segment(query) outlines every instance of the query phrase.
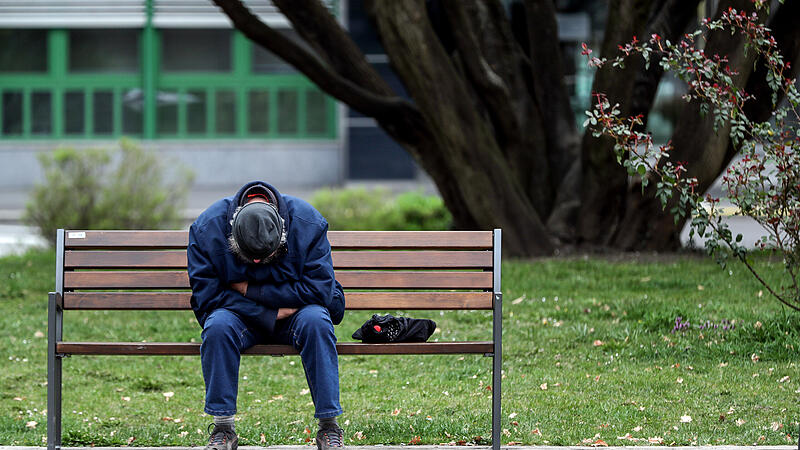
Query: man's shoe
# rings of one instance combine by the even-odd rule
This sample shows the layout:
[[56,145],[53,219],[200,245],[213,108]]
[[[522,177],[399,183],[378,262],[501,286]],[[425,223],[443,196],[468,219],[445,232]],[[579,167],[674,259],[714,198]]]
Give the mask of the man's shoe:
[[205,448],[205,450],[236,450],[238,446],[238,437],[232,427],[216,425],[215,423],[214,428],[211,432],[208,445]]
[[320,429],[316,436],[316,442],[318,450],[343,449],[343,429],[336,427],[332,428]]

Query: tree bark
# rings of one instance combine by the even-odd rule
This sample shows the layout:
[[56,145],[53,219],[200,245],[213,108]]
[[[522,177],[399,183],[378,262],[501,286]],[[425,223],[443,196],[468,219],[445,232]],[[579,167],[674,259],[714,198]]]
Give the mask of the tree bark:
[[384,47],[425,120],[431,126],[433,140],[428,148],[420,151],[422,162],[436,154],[443,156],[434,162],[444,165],[429,173],[440,188],[444,201],[452,211],[456,205],[467,211],[472,220],[467,223],[456,223],[456,227],[475,227],[487,229],[499,226],[504,230],[504,251],[510,255],[549,254],[554,249],[544,225],[516,179],[507,175],[513,172],[492,133],[492,126],[478,112],[470,96],[470,88],[460,76],[435,34],[426,15],[423,0],[398,0],[390,2],[374,1],[367,2],[367,8],[381,35]]
[[537,103],[544,114],[547,125],[543,127],[547,146],[548,168],[551,175],[549,181],[555,196],[547,221],[547,228],[552,234],[563,242],[574,242],[574,238],[578,207],[580,203],[580,142],[570,101],[564,81],[564,69],[562,61],[555,7],[552,0],[525,0],[525,28],[530,64],[523,67],[524,74],[531,80],[531,90]]
[[[579,238],[582,243],[606,247],[614,234],[625,211],[625,201],[628,188],[628,177],[625,169],[617,163],[613,150],[613,141],[609,138],[595,138],[589,132],[583,135],[582,148],[582,165],[581,208],[578,229]],[[616,54],[618,45],[630,42],[634,36],[641,37],[651,13],[652,0],[614,0],[610,2],[608,20],[601,50],[602,57],[612,59]],[[631,99],[636,76],[640,71],[643,64],[640,58],[629,60],[624,69],[613,68],[609,65],[599,69],[596,73],[592,88],[593,92],[605,93],[612,102],[619,103],[622,116],[629,116],[631,109]],[[596,104],[596,99],[592,98],[592,105]]]
[[[684,162],[688,170],[684,176],[697,178],[699,192],[705,192],[730,162],[735,152],[728,152],[730,142],[729,133],[730,127],[714,130],[712,114],[702,118],[699,101],[691,101],[684,106],[672,137],[672,150],[670,158],[673,162]],[[626,213],[619,229],[611,242],[612,246],[623,249],[672,250],[680,246],[680,232],[687,218],[676,221],[670,211],[675,202],[670,202],[664,209],[655,196],[655,188],[651,183],[642,194],[640,181],[633,183],[628,193]],[[739,34],[732,35],[728,32],[717,31],[708,36],[705,54],[728,55],[730,67],[740,74],[734,78],[736,86],[743,89],[753,71],[754,52],[744,53],[745,39]],[[735,0],[721,3],[717,14],[731,6],[736,9],[749,9],[752,5],[749,0]]]

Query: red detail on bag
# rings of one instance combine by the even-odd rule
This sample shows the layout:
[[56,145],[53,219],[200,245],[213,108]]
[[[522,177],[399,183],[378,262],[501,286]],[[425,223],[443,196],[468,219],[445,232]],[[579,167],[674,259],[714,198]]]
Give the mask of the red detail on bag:
[[379,333],[382,330],[380,326],[378,325],[374,325],[373,328],[375,331]]

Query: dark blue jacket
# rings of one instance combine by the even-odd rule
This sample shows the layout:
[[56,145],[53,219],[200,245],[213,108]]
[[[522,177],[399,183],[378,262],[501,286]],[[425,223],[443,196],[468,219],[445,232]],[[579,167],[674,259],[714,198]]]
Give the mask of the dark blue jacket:
[[[192,290],[191,305],[201,327],[210,313],[219,308],[225,308],[237,314],[242,320],[271,334],[274,329],[278,308],[299,308],[308,304],[319,304],[327,308],[334,324],[340,323],[344,313],[344,295],[340,284],[335,280],[330,245],[327,236],[328,223],[317,210],[305,201],[295,197],[280,194],[275,188],[264,182],[256,181],[244,185],[235,196],[220,199],[203,212],[190,227],[187,253],[189,278]],[[231,222],[235,209],[239,206],[242,193],[254,184],[261,184],[271,189],[278,201],[278,210],[287,228],[287,254],[268,264],[247,264],[240,261],[229,249],[228,238],[231,233]],[[230,283],[248,281],[246,296],[231,288]]]

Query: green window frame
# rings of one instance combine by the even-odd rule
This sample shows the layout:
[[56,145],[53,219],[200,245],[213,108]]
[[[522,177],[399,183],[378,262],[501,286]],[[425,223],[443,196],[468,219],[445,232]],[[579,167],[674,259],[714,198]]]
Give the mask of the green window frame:
[[[116,139],[124,135],[144,139],[260,139],[329,140],[338,138],[338,118],[335,101],[325,94],[323,103],[319,101],[320,90],[302,74],[255,74],[252,69],[252,43],[235,29],[231,40],[232,70],[224,73],[182,72],[170,73],[159,70],[161,37],[159,29],[146,27],[140,31],[140,71],[136,73],[71,73],[68,68],[69,29],[48,29],[48,71],[36,73],[0,73],[0,104],[4,97],[5,93],[22,93],[21,127],[14,127],[15,133],[6,133],[0,125],[0,137],[4,140],[28,140],[57,139],[103,140]],[[42,112],[34,128],[33,96],[37,95],[40,102],[43,93],[50,93],[50,125],[40,123],[47,114]],[[66,117],[67,94],[83,92],[82,120],[71,120]],[[108,93],[111,94],[111,119],[104,117],[95,125],[94,109],[99,95],[103,97],[103,111],[107,112]],[[295,100],[289,115],[280,110],[280,94],[288,92]],[[204,120],[197,120],[198,107],[192,106],[198,92],[205,93]],[[82,129],[67,133],[67,121],[72,124],[82,122]],[[250,117],[260,111],[266,114],[266,118]],[[167,124],[159,120],[159,116],[175,121]],[[2,115],[4,107],[0,105],[0,124],[4,124]],[[285,123],[294,122],[292,127],[281,126]],[[256,102],[250,110],[250,99]],[[131,116],[135,122],[125,121]],[[221,115],[226,111],[231,117]]]

